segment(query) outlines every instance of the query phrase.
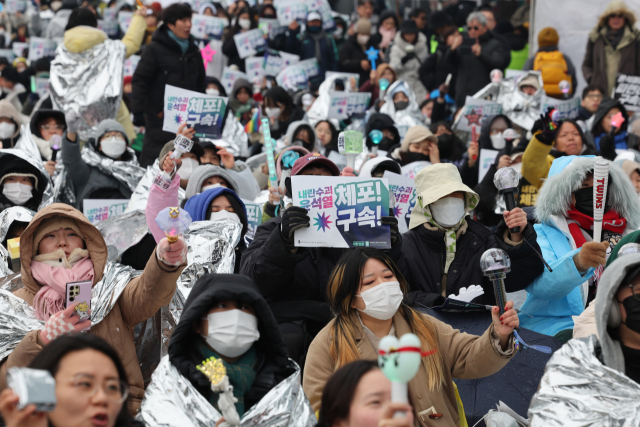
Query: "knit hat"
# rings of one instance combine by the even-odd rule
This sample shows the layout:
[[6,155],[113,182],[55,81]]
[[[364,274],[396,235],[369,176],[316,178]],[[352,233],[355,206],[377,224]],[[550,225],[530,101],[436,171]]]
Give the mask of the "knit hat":
[[427,128],[421,125],[417,125],[409,128],[406,133],[404,138],[401,143],[400,152],[408,152],[409,145],[413,143],[419,143],[425,140],[429,140],[431,142],[437,143],[438,141],[437,137]]
[[369,35],[371,32],[371,23],[369,19],[360,18],[357,22],[355,26],[355,32],[358,34],[365,34]]
[[411,19],[407,20],[405,20],[402,24],[400,30],[401,34],[417,34],[419,30],[415,21]]
[[525,86],[531,86],[537,89],[540,89],[540,83],[537,75],[531,74],[530,74],[520,80],[517,85],[518,88],[521,89]]
[[121,132],[123,136],[128,145],[129,141],[126,132],[124,128],[120,123],[115,120],[111,119],[106,119],[101,122],[98,126],[97,131],[96,146],[102,137],[108,132],[116,131]]
[[84,240],[84,237],[80,230],[76,221],[68,217],[55,215],[42,221],[38,226],[33,235],[33,252],[32,256],[35,256],[38,250],[39,243],[40,243],[47,233],[54,232],[61,229],[69,228],[73,230]]
[[33,188],[37,191],[38,178],[33,174],[29,173],[16,172],[8,171],[7,173],[0,178],[0,184],[2,184],[7,177],[12,176],[20,176],[32,178],[34,180],[34,184]]
[[550,27],[546,27],[541,30],[538,35],[538,43],[539,47],[544,47],[558,45],[559,41],[559,36],[557,32],[554,28]]

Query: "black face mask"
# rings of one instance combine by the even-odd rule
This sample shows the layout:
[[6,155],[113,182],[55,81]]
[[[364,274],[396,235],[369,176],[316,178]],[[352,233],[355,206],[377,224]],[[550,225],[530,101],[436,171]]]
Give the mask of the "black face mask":
[[394,139],[387,137],[383,137],[383,138],[378,145],[378,146],[380,150],[389,151],[389,149],[395,145],[395,143]]
[[446,159],[450,159],[453,151],[453,146],[455,142],[454,140],[454,136],[449,134],[443,134],[438,137],[438,147],[441,157]]
[[407,160],[407,163],[412,163],[418,161],[430,161],[430,157],[422,153],[408,152],[404,154]]
[[626,314],[626,322],[623,322],[629,329],[635,332],[640,334],[640,300],[636,299],[633,295],[626,298],[621,302],[625,308]]
[[[575,208],[580,212],[592,218],[594,214],[593,207],[593,187],[585,187],[587,188],[582,188],[574,192],[575,198]],[[605,206],[604,213],[608,212],[609,208],[607,205],[605,199]]]
[[394,106],[397,112],[405,109],[408,107],[409,102],[407,101],[397,101],[399,102],[394,102]]

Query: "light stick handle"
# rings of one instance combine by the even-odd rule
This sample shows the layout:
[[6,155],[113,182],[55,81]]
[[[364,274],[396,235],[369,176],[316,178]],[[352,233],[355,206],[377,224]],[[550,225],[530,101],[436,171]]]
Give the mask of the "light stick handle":
[[[395,403],[402,403],[407,404],[409,403],[408,396],[408,388],[407,383],[396,382],[392,382],[391,397],[391,401]],[[394,414],[394,418],[404,417],[407,414],[403,411],[396,411]]]
[[609,173],[609,164],[605,161],[600,160],[595,162],[594,171],[593,186],[594,198],[593,196],[594,226],[593,241],[599,243],[602,241],[602,221],[605,208]]
[[347,166],[351,168],[355,171],[355,162],[357,155],[358,154],[346,154],[347,164]]
[[378,152],[378,146],[374,144],[372,147],[372,154],[375,156],[377,156]]
[[494,289],[494,293],[496,298],[496,303],[499,309],[500,315],[503,315],[505,311],[505,307],[507,302],[506,289],[505,291],[504,279],[500,278],[495,278],[497,279],[492,279]]

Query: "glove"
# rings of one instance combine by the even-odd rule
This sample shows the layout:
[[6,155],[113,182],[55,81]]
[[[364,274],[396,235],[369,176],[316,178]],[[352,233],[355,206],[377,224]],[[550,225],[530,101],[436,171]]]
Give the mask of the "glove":
[[133,120],[132,122],[134,126],[141,127],[145,126],[145,120],[144,113],[134,113],[133,116]]
[[609,246],[609,242],[603,242],[599,243],[593,242],[588,242],[583,245],[578,253],[574,257],[573,259],[577,269],[583,272],[591,268],[597,268],[602,265],[606,265],[606,251]]
[[410,60],[416,57],[415,53],[413,52],[409,53],[408,53],[402,58],[401,63],[404,65]]
[[295,206],[291,206],[283,213],[280,231],[282,239],[289,245],[294,245],[294,232],[299,229],[304,228],[308,228],[310,225],[310,219],[308,215],[308,210],[304,208]]
[[[540,119],[534,123],[534,129],[542,131],[537,136],[538,140],[542,142],[547,145],[552,145],[555,139],[558,127],[557,124],[552,121],[551,116],[551,112],[553,111],[553,107],[549,107],[546,113],[540,115]],[[532,128],[532,133],[535,133],[533,129]],[[551,124],[553,123],[553,127]]]
[[381,217],[381,225],[389,225],[390,229],[391,243],[394,247],[400,239],[401,234],[400,233],[398,225],[398,219],[393,216],[388,216],[384,217]]
[[73,110],[71,110],[65,114],[65,120],[67,128],[67,132],[72,133],[77,133],[78,130],[82,122],[82,117],[77,113]]
[[89,319],[82,321],[78,315],[74,313],[76,306],[80,303],[76,303],[62,311],[59,312],[50,317],[46,322],[43,329],[39,333],[40,338],[45,344],[49,344],[54,339],[61,335],[80,331],[91,326],[91,320]]
[[471,285],[467,288],[465,287],[461,287],[457,296],[455,295],[450,295],[449,298],[465,302],[470,302],[474,299],[479,296],[484,295],[484,291],[482,287],[478,285]]
[[170,244],[165,236],[158,244],[156,253],[159,261],[163,262],[165,265],[173,267],[179,266],[187,262],[187,246],[182,236],[180,236],[176,242]]
[[615,150],[615,143],[614,136],[610,134],[605,134],[600,140],[600,155],[605,158],[612,161],[616,158],[617,154]]

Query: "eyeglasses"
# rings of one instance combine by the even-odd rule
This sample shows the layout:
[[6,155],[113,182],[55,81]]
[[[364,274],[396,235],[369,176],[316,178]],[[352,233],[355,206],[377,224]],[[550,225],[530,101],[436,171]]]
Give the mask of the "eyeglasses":
[[474,27],[469,27],[469,31],[470,30],[478,31],[481,27],[477,26],[472,26]]
[[[634,284],[630,284],[626,286],[631,289],[633,297],[637,300],[640,301],[640,284],[636,283],[632,283]],[[636,292],[636,287],[639,288]]]
[[64,129],[64,127],[60,125],[42,125],[40,128],[45,131],[63,131]]
[[74,389],[87,398],[95,396],[101,386],[108,399],[116,403],[123,403],[126,399],[129,393],[129,386],[124,381],[113,379],[108,380],[102,385],[91,375],[80,374],[70,379],[70,382]]

